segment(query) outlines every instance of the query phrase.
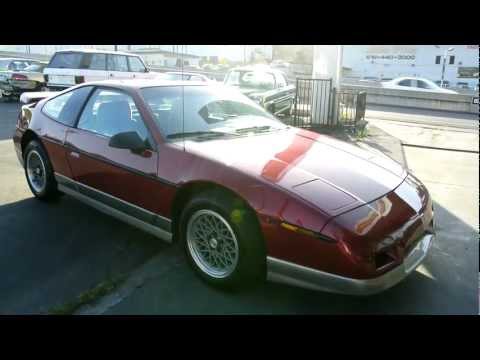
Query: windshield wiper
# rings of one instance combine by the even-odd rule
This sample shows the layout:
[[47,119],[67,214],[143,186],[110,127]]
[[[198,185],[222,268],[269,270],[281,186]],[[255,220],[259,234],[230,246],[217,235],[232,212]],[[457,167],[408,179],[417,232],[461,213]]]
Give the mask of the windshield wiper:
[[206,137],[220,137],[228,135],[236,135],[230,133],[215,131],[193,131],[191,132],[181,132],[168,135],[167,136],[168,139],[178,138],[187,137],[193,137],[197,136]]

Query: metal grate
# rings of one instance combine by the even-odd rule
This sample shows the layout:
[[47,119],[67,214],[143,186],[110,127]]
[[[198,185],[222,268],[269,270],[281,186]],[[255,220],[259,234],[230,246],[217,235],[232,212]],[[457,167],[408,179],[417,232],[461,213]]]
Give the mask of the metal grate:
[[318,79],[296,78],[296,94],[292,114],[292,125],[304,128],[339,127],[343,127],[354,132],[366,125],[364,118],[366,105],[366,92],[360,92],[353,90],[342,90],[338,91],[332,85],[332,79]]
[[334,126],[341,126],[346,128],[355,132],[360,128],[364,126],[365,122],[364,120],[366,105],[366,92],[360,92],[352,90],[342,90],[338,92],[334,91],[334,120],[335,118]]

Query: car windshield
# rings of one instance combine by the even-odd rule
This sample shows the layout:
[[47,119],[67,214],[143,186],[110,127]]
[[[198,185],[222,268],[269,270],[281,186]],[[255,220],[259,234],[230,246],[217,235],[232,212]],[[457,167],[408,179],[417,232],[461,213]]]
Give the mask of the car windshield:
[[154,115],[155,120],[163,136],[170,140],[180,139],[186,137],[207,139],[219,136],[241,136],[256,133],[262,133],[282,130],[289,128],[269,113],[235,89],[222,86],[164,86],[147,88],[141,90],[144,98]]
[[245,71],[235,70],[230,72],[227,76],[225,83],[231,86],[238,86],[244,88],[252,88],[264,90],[270,90],[274,88],[275,82],[273,74],[267,72],[261,71]]

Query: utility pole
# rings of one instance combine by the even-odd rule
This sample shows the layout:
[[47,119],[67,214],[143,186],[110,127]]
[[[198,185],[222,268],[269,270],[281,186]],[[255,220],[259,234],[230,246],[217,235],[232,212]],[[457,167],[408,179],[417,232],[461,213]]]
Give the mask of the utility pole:
[[440,86],[441,87],[443,87],[444,83],[444,79],[446,63],[447,53],[452,51],[455,49],[452,47],[449,48],[444,51],[444,53],[442,67],[441,81]]

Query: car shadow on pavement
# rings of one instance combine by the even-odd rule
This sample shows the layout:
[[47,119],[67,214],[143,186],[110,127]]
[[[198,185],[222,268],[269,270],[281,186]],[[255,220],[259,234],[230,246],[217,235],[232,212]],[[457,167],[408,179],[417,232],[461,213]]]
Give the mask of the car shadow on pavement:
[[12,100],[5,100],[4,98],[0,98],[0,141],[3,140],[12,139],[15,131],[17,117],[20,110],[20,103]]
[[[63,196],[58,202],[44,203],[32,198],[0,206],[0,274],[0,314],[46,313],[53,307],[69,301],[108,278],[120,274],[147,272],[143,281],[130,293],[105,312],[109,314],[478,314],[478,243],[476,230],[436,203],[437,238],[426,261],[403,282],[380,294],[367,297],[358,297],[312,291],[275,283],[268,283],[247,291],[225,292],[209,287],[197,277],[187,264],[179,248],[170,246],[143,232],[103,214],[67,196]],[[151,270],[143,270],[145,262]]]
[[166,245],[161,241],[143,232],[103,214],[67,196],[63,196],[59,201],[46,203],[30,198],[0,206],[0,292],[0,314],[46,313],[50,309],[72,299],[106,279],[129,272],[163,249]]

